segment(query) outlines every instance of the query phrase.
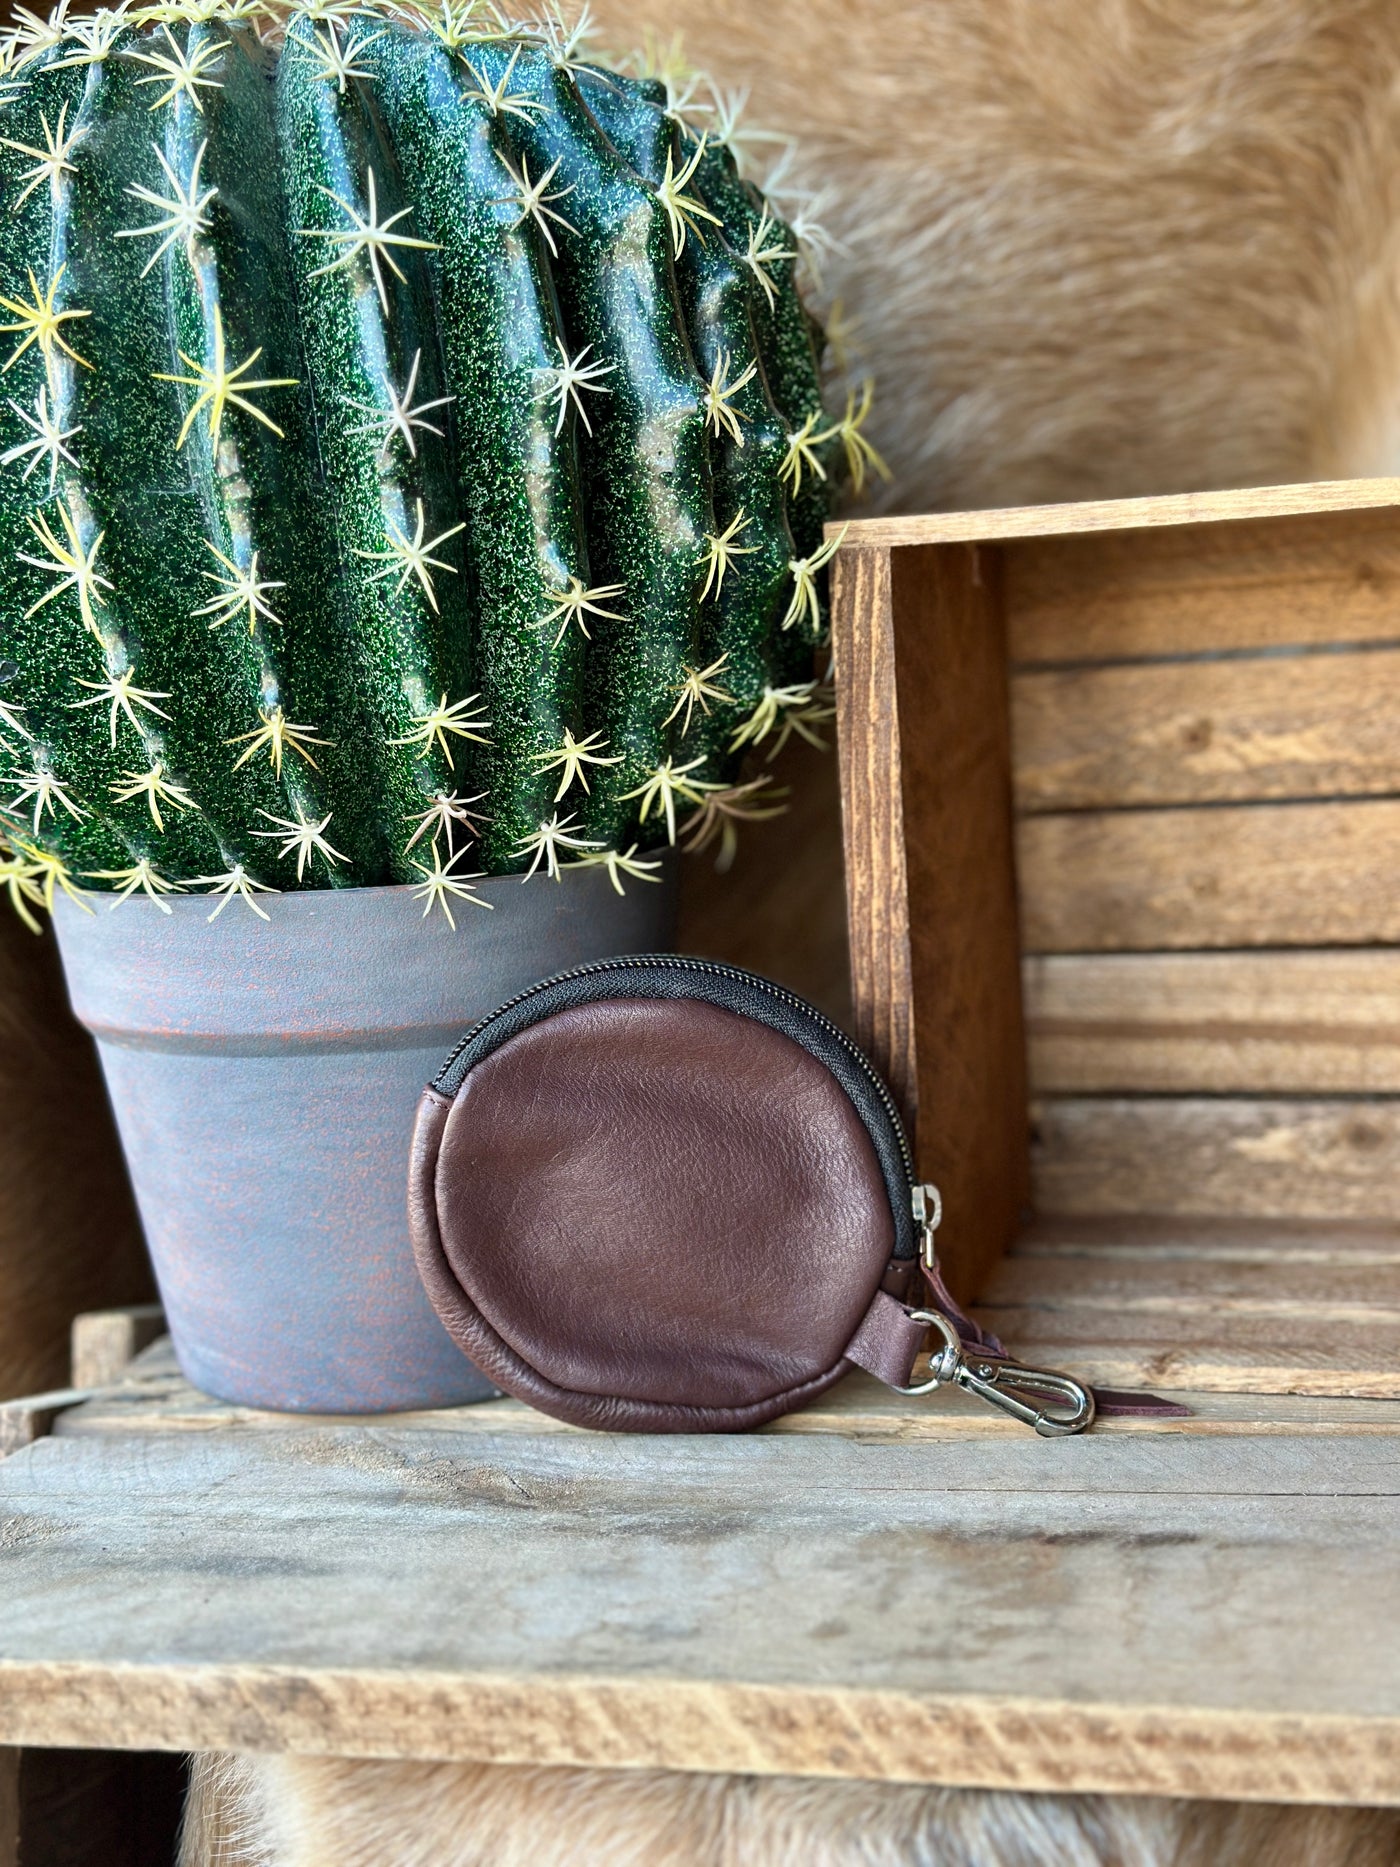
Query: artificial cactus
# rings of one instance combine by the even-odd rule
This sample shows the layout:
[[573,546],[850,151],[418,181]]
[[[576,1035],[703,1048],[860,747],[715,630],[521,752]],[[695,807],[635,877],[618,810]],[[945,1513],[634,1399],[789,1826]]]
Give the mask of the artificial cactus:
[[822,521],[842,470],[871,462],[856,401],[836,420],[822,410],[816,330],[794,287],[795,238],[716,141],[688,126],[668,85],[593,66],[560,22],[513,24],[475,1],[412,6],[193,1],[26,24],[0,50],[0,376],[0,735],[10,761],[0,805],[10,855],[0,873],[21,905],[66,887],[161,895],[193,886],[248,903],[284,887],[416,882],[428,907],[470,894],[467,870],[554,874],[568,861],[605,862],[616,886],[652,876],[651,848],[761,810],[739,767],[750,746],[820,718],[809,662],[821,632]]

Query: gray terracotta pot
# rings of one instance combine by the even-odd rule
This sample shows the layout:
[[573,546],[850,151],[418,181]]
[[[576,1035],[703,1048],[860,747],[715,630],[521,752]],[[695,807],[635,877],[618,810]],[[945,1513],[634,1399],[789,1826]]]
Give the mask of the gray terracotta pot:
[[407,1157],[417,1099],[456,1039],[478,1018],[540,977],[615,953],[668,949],[673,931],[675,870],[669,862],[665,886],[633,885],[619,898],[601,870],[566,870],[560,882],[495,878],[478,885],[494,911],[455,902],[456,932],[436,909],[426,920],[406,887],[310,891],[263,898],[267,923],[235,901],[210,925],[208,897],[172,898],[169,916],[141,897],[88,915],[60,896],[54,917],[74,1011],[96,1038],[180,1365],[194,1384],[228,1401],[278,1409],[357,1413],[456,1404],[495,1392],[447,1337],[418,1281],[406,1225]]

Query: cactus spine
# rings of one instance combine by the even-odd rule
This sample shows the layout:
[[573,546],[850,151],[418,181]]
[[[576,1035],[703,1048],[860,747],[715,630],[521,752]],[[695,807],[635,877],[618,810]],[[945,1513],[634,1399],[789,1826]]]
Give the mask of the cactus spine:
[[855,410],[833,422],[822,411],[815,329],[794,288],[795,240],[720,147],[683,125],[665,86],[588,65],[558,24],[509,26],[470,3],[406,18],[409,9],[197,1],[30,28],[0,53],[0,298],[6,402],[0,410],[0,735],[8,759],[0,810],[11,853],[1,873],[20,904],[77,885],[155,896],[196,885],[248,904],[281,887],[417,882],[428,906],[470,894],[467,871],[556,873],[567,861],[606,861],[616,886],[651,875],[647,850],[722,821],[747,747],[811,715],[810,649],[821,633],[822,525],[843,458],[870,459]]

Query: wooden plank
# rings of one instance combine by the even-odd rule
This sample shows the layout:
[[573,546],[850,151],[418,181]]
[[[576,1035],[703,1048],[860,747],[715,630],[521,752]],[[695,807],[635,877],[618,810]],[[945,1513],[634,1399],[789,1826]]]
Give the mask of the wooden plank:
[[946,1218],[940,1246],[951,1288],[966,1295],[1007,1247],[1019,1226],[1027,1193],[1024,1057],[1011,827],[1004,650],[994,585],[981,555],[971,550],[842,554],[832,591],[856,1030],[912,1120],[918,1172],[942,1189]]
[[1105,1435],[1054,1444],[1020,1437],[923,1446],[835,1440],[417,1437],[384,1425],[371,1432],[143,1437],[121,1450],[91,1438],[49,1438],[0,1468],[0,1509],[11,1527],[0,1619],[0,1738],[22,1741],[713,1769],[1298,1800],[1400,1801],[1400,1465],[1373,1436],[1133,1439]]
[[57,1417],[64,1411],[90,1398],[92,1390],[78,1389],[64,1389],[0,1403],[0,1461],[50,1433]]
[[1359,1222],[1310,1222],[1290,1217],[1271,1219],[1227,1217],[1207,1220],[1138,1214],[1128,1217],[1080,1215],[1040,1217],[1016,1242],[1016,1258],[1043,1257],[1126,1258],[1138,1261],[1177,1259],[1216,1263],[1269,1263],[1400,1266],[1400,1227]]
[[[235,1406],[200,1393],[178,1375],[166,1344],[141,1375],[55,1418],[53,1429],[58,1436],[130,1437],[155,1433],[221,1432],[286,1433],[320,1425],[341,1428],[357,1425],[370,1433],[386,1423],[382,1419],[310,1418]],[[943,1389],[933,1397],[903,1397],[868,1375],[855,1371],[807,1407],[761,1428],[767,1434],[915,1441],[1018,1436],[1025,1429],[959,1390]],[[1400,1435],[1400,1403],[1210,1393],[1177,1395],[1192,1411],[1184,1418],[1123,1417],[1103,1420],[1095,1430],[1111,1434],[1159,1433],[1218,1434],[1366,1432]],[[506,1435],[570,1434],[580,1431],[504,1397],[471,1406],[395,1415],[389,1423],[395,1432]]]
[[1211,656],[1233,651],[1301,645],[1394,642],[1399,634],[1400,546],[1392,511],[1382,510],[1248,520],[1237,524],[1029,540],[1004,547],[1010,656],[1017,666],[1080,664],[1188,654]]
[[895,693],[895,659],[890,558],[888,552],[847,550],[837,555],[831,573],[832,641],[838,709],[838,738],[854,1029],[856,1036],[884,1076],[911,1127],[917,1112],[908,891],[900,768],[901,744]]
[[72,1387],[93,1388],[109,1385],[119,1379],[136,1356],[164,1333],[164,1314],[158,1303],[125,1308],[82,1313],[73,1319],[71,1341]]
[[[1017,674],[1011,685],[1017,807],[1033,812],[1206,802],[1297,799],[1394,794],[1400,790],[1400,649],[1105,667]],[[1393,613],[1400,626],[1400,600]]]
[[1354,802],[1081,813],[1025,818],[1017,828],[1017,853],[1024,945],[1030,952],[1092,952],[1213,947],[1297,947],[1386,944],[1400,941],[1400,801],[1359,800]]
[[1043,1214],[1175,1215],[1382,1221],[1400,1221],[1400,1103],[1392,1101],[1044,1098],[1033,1105],[1032,1154],[1036,1207]]
[[[1296,1261],[1284,1251],[1272,1260],[1186,1260],[1151,1254],[1136,1257],[1014,1256],[998,1266],[978,1305],[984,1313],[1000,1308],[1089,1311],[1110,1310],[1116,1315],[1159,1314],[1179,1320],[1181,1335],[1196,1338],[1204,1329],[1228,1335],[1240,1319],[1302,1321],[1312,1335],[1348,1335],[1352,1360],[1374,1329],[1393,1342],[1400,1329],[1400,1262],[1359,1261],[1346,1264],[1310,1259]],[[1100,1327],[1097,1318],[1084,1317],[1086,1331]]]
[[1039,1357],[1103,1384],[1154,1387],[1157,1383],[1233,1393],[1400,1396],[1400,1230],[1313,1230],[1293,1219],[1274,1222],[1136,1219],[1044,1220],[996,1272],[978,1308],[987,1323],[1033,1365]]
[[1376,1323],[1364,1330],[1300,1317],[1227,1314],[1212,1328],[1206,1308],[1115,1311],[1073,1305],[1063,1308],[988,1307],[987,1319],[997,1333],[1013,1339],[1028,1364],[1064,1369],[1096,1385],[1132,1390],[1317,1395],[1331,1405],[1337,1396],[1393,1400],[1400,1398],[1400,1326]]
[[1390,948],[1322,951],[1057,955],[1028,955],[1022,969],[1032,1093],[1157,1093],[1322,1094],[1400,1093],[1400,952]]
[[1400,479],[1379,477],[1098,501],[876,518],[829,526],[828,535],[844,532],[849,550],[859,550],[1005,540],[1069,534],[1132,531],[1325,513],[1339,513],[1400,506]]

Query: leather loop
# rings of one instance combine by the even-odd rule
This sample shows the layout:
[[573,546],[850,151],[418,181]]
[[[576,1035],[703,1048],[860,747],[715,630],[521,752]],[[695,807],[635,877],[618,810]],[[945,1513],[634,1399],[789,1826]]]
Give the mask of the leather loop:
[[846,1359],[892,1387],[903,1387],[910,1383],[915,1363],[927,1334],[927,1326],[914,1320],[902,1303],[882,1289],[877,1291],[865,1315],[846,1349]]

